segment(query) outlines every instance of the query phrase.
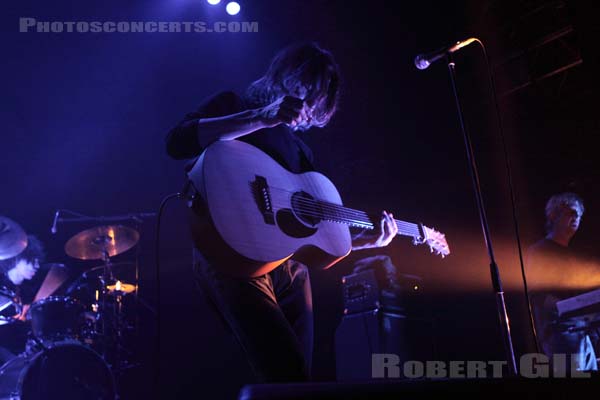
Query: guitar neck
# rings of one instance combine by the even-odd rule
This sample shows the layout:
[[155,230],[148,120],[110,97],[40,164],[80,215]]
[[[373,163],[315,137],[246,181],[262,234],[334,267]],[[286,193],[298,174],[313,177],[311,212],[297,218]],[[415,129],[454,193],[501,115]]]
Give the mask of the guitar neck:
[[[316,205],[320,212],[319,213],[322,219],[345,224],[350,226],[367,229],[375,229],[376,225],[375,224],[366,212],[349,208],[342,206],[324,202],[316,201]],[[395,223],[398,228],[398,235],[411,237],[418,239],[423,239],[423,234],[421,226],[418,224],[400,220],[394,219]]]

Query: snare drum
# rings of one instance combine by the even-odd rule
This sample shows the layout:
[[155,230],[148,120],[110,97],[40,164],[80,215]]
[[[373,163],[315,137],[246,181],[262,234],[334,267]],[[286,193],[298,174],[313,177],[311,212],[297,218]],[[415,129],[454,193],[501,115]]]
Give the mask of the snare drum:
[[32,304],[28,314],[31,321],[31,330],[34,337],[44,341],[52,341],[68,339],[75,339],[79,336],[82,320],[83,306],[75,299],[70,297],[53,296],[40,300]]

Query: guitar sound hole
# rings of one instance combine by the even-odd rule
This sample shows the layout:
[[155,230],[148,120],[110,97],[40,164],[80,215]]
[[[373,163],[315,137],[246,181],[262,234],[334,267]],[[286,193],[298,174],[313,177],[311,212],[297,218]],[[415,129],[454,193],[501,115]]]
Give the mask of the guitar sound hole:
[[291,202],[292,208],[279,209],[276,213],[276,217],[277,225],[283,233],[295,238],[303,238],[308,237],[316,233],[317,229],[316,225],[321,221],[318,216],[320,212],[314,198],[305,192],[297,192],[292,195]]
[[292,195],[291,203],[294,214],[305,224],[311,227],[315,227],[321,220],[318,216],[322,214],[321,208],[312,196],[305,192],[297,192]]
[[298,238],[303,238],[311,236],[318,231],[317,229],[308,226],[298,219],[291,209],[281,209],[276,212],[276,217],[277,225],[283,233],[291,237]]

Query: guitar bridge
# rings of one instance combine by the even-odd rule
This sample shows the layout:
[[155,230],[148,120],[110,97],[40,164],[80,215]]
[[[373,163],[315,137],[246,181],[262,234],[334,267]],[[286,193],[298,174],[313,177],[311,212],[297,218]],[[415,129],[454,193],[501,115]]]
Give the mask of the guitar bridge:
[[257,206],[266,224],[275,225],[275,218],[272,205],[270,192],[268,184],[266,178],[261,176],[256,175],[254,181],[249,182],[250,188],[253,194],[254,199]]

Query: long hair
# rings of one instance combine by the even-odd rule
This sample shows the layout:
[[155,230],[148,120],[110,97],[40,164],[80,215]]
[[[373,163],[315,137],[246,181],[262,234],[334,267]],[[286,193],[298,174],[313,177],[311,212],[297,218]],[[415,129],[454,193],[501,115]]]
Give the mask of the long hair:
[[323,127],[327,124],[337,109],[339,98],[341,78],[339,68],[330,52],[321,48],[317,43],[310,42],[290,45],[277,53],[271,62],[264,76],[250,84],[245,94],[245,101],[254,106],[265,106],[286,95],[293,95],[293,89],[299,86],[308,89],[304,99],[314,99],[314,106],[311,126]]
[[37,259],[41,264],[44,260],[46,255],[42,242],[36,237],[32,235],[28,235],[28,243],[26,248],[20,253],[16,256],[8,259],[0,261],[0,271],[5,273],[16,266],[19,260],[25,260],[30,263],[34,264]]

